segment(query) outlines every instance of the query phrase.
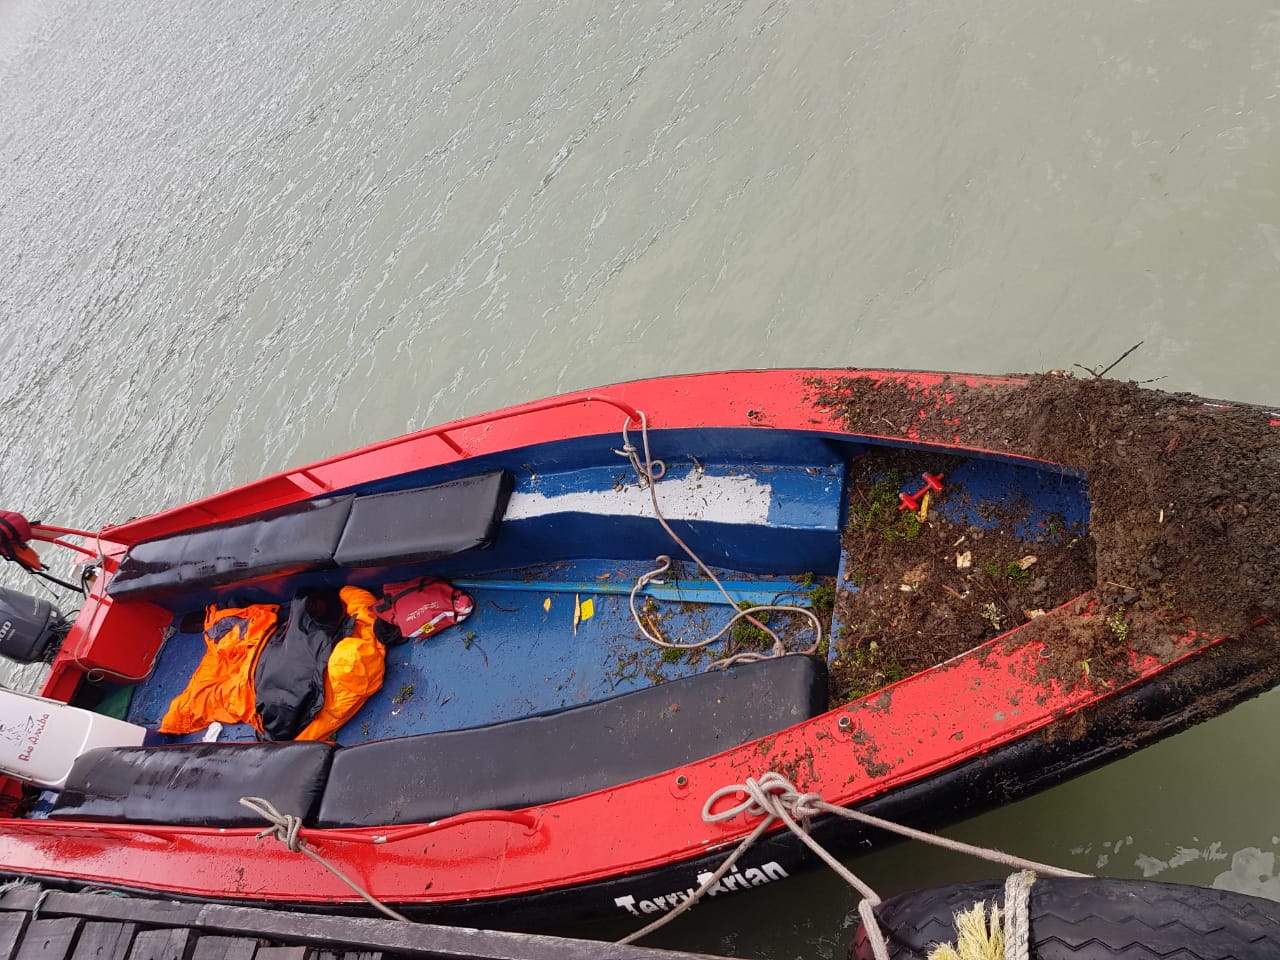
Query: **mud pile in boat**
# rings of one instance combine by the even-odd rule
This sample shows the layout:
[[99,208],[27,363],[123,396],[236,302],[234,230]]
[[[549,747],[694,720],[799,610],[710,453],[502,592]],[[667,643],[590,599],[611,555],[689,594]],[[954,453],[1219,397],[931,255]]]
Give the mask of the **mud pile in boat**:
[[[906,646],[880,658],[906,674],[993,636],[973,622],[973,609],[1005,618],[1004,630],[1021,614],[1067,600],[1074,583],[1089,593],[1073,610],[1081,616],[1039,620],[1016,635],[1018,640],[1042,639],[1051,653],[1043,673],[1066,681],[1120,679],[1127,670],[1123,649],[1167,659],[1190,630],[1232,638],[1275,629],[1274,615],[1280,611],[1280,430],[1276,415],[1263,408],[1208,403],[1196,397],[1160,392],[1117,381],[1036,374],[1002,388],[970,388],[960,376],[935,384],[836,377],[813,378],[811,398],[817,406],[833,410],[852,432],[1006,452],[1053,462],[1082,471],[1088,479],[1091,508],[1088,543],[1076,545],[1092,552],[1092,568],[1080,582],[1080,570],[1055,553],[1070,537],[1034,550],[1036,564],[1016,573],[1010,565],[1021,559],[990,548],[976,590],[968,583],[971,600],[949,595],[946,585],[963,596],[967,586],[946,581],[943,539],[954,531],[929,531],[897,552],[896,566],[884,568],[879,581],[893,591],[916,575],[939,582],[930,599],[896,627]],[[848,638],[864,660],[883,649],[869,631]],[[845,623],[862,623],[857,597],[840,599]],[[854,498],[874,488],[875,480],[865,476],[854,482]],[[878,470],[913,471],[917,463],[880,464]],[[846,539],[859,536],[856,498]],[[1024,590],[1044,576],[1054,594]],[[1065,592],[1048,572],[1057,563]]]
[[[948,481],[964,464],[964,458],[887,448],[858,458],[850,469],[848,522],[842,538],[847,564],[837,599],[836,657],[832,665],[832,705],[852,700],[970,649],[1085,593],[1093,584],[1094,546],[1082,526],[1057,515],[1019,535],[1026,514],[1024,501],[970,503],[969,491]],[[931,491],[932,508],[903,510],[898,491],[920,476],[941,477],[940,490]],[[953,518],[975,516],[977,523]]]

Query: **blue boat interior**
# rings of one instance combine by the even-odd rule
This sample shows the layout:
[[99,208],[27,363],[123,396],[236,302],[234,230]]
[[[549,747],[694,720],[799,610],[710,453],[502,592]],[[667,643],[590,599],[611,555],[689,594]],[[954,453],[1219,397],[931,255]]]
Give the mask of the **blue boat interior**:
[[[672,642],[692,642],[719,631],[736,611],[656,521],[650,499],[625,458],[617,455],[618,436],[594,436],[520,449],[384,479],[330,495],[328,501],[410,491],[502,471],[511,487],[491,542],[430,559],[376,566],[322,566],[188,588],[152,600],[174,612],[173,627],[149,679],[134,688],[127,720],[154,729],[206,650],[196,615],[209,604],[287,603],[297,589],[354,584],[377,593],[383,584],[425,574],[445,578],[474,597],[470,619],[427,639],[388,648],[383,688],[336,735],[340,745],[482,726],[580,707],[700,673],[726,648],[724,639],[702,652],[663,651],[640,635],[628,604],[633,585],[666,554],[675,560],[670,573],[638,591],[637,609]],[[652,431],[651,452],[667,466],[655,494],[672,527],[715,572],[737,604],[810,604],[814,588],[836,581],[847,590],[840,537],[848,516],[849,464],[880,449],[876,443],[833,434],[740,428]],[[947,495],[935,499],[937,513],[967,524],[988,525],[994,503],[1021,517],[1018,535],[1032,543],[1048,529],[1084,530],[1090,508],[1084,478],[1055,465],[984,455],[968,457],[947,472]],[[797,650],[814,639],[802,617],[783,615],[774,620]],[[255,738],[247,724],[221,730],[222,742]],[[434,518],[405,511],[404,526],[431,526]],[[199,741],[200,734],[157,738],[157,742]],[[919,485],[910,478],[901,484],[904,493]]]

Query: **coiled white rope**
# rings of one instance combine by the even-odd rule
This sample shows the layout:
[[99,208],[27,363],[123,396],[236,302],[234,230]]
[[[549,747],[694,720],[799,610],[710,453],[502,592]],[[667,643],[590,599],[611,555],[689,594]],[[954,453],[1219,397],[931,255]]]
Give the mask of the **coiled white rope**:
[[[932,834],[864,813],[828,803],[818,793],[800,793],[791,782],[780,774],[770,770],[758,779],[748,778],[745,783],[728,785],[713,792],[704,805],[701,818],[709,823],[726,821],[741,814],[764,817],[726,860],[697,890],[674,909],[618,942],[630,943],[661,927],[691,907],[715,885],[774,822],[779,820],[821,859],[863,896],[858,909],[876,960],[888,960],[887,946],[873,911],[881,900],[873,889],[849,870],[807,833],[808,820],[823,812],[957,852],[964,853],[1018,870],[1028,870],[1040,875],[1062,877],[1084,877],[1088,875],[1024,859],[990,848],[980,847]],[[744,796],[737,804],[719,811],[713,809],[723,798],[735,795]]]
[[267,799],[256,797],[241,797],[238,803],[267,820],[272,825],[257,834],[258,840],[270,836],[284,843],[290,851],[303,853],[328,870],[376,909],[391,919],[408,923],[413,921],[382,903],[350,878],[337,867],[317,852],[311,849],[300,835],[302,820],[298,816],[280,813]]
[[[671,556],[661,555],[656,558],[658,567],[638,578],[630,593],[630,609],[634,620],[642,635],[652,643],[664,649],[689,650],[702,649],[720,639],[740,620],[745,619],[773,639],[770,652],[742,651],[713,662],[706,669],[722,669],[733,664],[753,661],[785,655],[789,652],[781,637],[755,615],[772,611],[802,614],[812,623],[816,638],[809,647],[798,652],[811,655],[817,652],[823,634],[821,622],[811,610],[799,606],[780,604],[762,605],[740,610],[715,634],[704,639],[691,642],[671,642],[662,637],[656,629],[652,631],[644,623],[636,606],[636,596],[647,584],[664,582],[661,578],[672,566]],[[630,439],[628,428],[629,418],[622,423],[622,448],[613,452],[628,459],[636,473],[640,487],[648,489],[656,519],[671,538],[696,564],[717,588],[730,606],[735,608],[739,606],[713,572],[669,524],[662,512],[656,493],[656,482],[665,475],[667,468],[663,461],[652,457],[649,444],[647,417],[643,411],[637,411],[640,420],[643,457]]]

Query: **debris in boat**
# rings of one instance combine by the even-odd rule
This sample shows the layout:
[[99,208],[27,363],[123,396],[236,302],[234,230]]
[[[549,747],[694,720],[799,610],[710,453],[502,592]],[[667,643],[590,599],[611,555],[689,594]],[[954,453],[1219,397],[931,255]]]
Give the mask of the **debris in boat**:
[[544,612],[549,612],[551,607],[552,601],[551,597],[549,596],[544,599],[543,606]]
[[960,654],[1032,618],[1024,611],[1052,609],[1087,591],[1092,584],[1093,560],[1089,538],[1079,529],[1056,523],[1029,527],[1024,537],[1013,533],[1025,519],[1026,504],[1018,497],[969,504],[964,484],[947,481],[947,509],[929,511],[929,523],[920,523],[917,513],[898,510],[902,478],[929,476],[941,484],[941,476],[964,477],[965,457],[887,449],[861,456],[850,469],[849,522],[843,535],[847,580],[858,590],[841,587],[836,598],[836,653],[832,667],[832,703],[844,703]]
[[[1092,602],[1069,616],[1035,617],[1035,628],[1019,631],[1018,642],[1039,640],[1050,655],[1045,675],[1078,683],[1083,662],[1090,661],[1089,684],[1114,682],[1130,671],[1130,651],[1168,659],[1186,648],[1178,639],[1194,631],[1238,638],[1256,633],[1280,611],[1280,495],[1272,484],[1280,465],[1280,436],[1275,415],[1265,408],[1213,403],[1112,380],[1033,375],[1001,389],[970,387],[961,377],[926,385],[908,378],[812,377],[814,403],[835,412],[850,431],[884,436],[886,423],[910,424],[896,433],[904,439],[1002,451],[1060,464],[1087,477],[1091,507],[1088,535],[1064,537],[1081,564],[1079,585]],[[1056,593],[1058,556],[1038,548],[1035,571],[1018,571],[1033,583],[1055,588],[1055,597],[1011,607],[1015,610],[1051,609],[1066,599]],[[1118,646],[1104,619],[1115,609],[1127,609],[1125,646]],[[983,569],[987,540],[972,543],[975,570]],[[961,632],[941,622],[925,633]],[[999,602],[975,595],[973,603]]]

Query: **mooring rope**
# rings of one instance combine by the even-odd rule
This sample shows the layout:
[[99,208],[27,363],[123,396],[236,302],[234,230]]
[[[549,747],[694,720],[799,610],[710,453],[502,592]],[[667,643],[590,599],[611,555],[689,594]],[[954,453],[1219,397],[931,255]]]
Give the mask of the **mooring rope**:
[[817,653],[823,634],[821,622],[811,610],[793,605],[779,604],[764,605],[741,609],[714,573],[670,525],[662,512],[656,493],[656,482],[666,474],[667,467],[664,461],[652,457],[649,444],[647,417],[643,411],[636,411],[640,421],[643,456],[630,439],[628,430],[629,418],[622,423],[622,448],[613,452],[628,459],[636,473],[640,487],[648,489],[655,517],[668,535],[694,562],[718,589],[728,604],[738,612],[714,635],[698,641],[673,643],[663,638],[658,630],[651,631],[642,620],[636,605],[636,595],[649,583],[664,583],[660,578],[671,568],[672,558],[663,554],[656,558],[658,567],[638,578],[630,593],[630,609],[634,620],[642,635],[652,643],[664,649],[689,650],[702,649],[720,639],[740,620],[745,619],[772,638],[773,643],[770,652],[742,651],[712,662],[706,669],[722,669],[730,665],[786,655],[788,651],[781,637],[755,615],[773,611],[802,614],[813,623],[815,638],[810,647],[798,652],[811,655]]
[[270,836],[283,843],[290,851],[303,853],[328,870],[376,909],[391,919],[408,923],[413,921],[382,903],[321,855],[309,847],[300,834],[303,819],[294,815],[281,813],[267,799],[256,797],[241,797],[238,802],[267,821],[272,825],[257,834],[258,840]]
[[1003,922],[1004,940],[1004,960],[1029,960],[1030,910],[1030,890],[1036,879],[1036,872],[1029,870],[1023,870],[1012,874],[1006,879],[1004,891],[1005,909]]
[[[968,854],[1009,868],[1046,876],[1065,877],[1084,877],[1088,875],[1017,857],[995,849],[977,846],[923,831],[827,802],[817,793],[800,793],[792,783],[780,774],[770,770],[758,779],[748,778],[745,783],[728,785],[713,792],[704,805],[701,818],[708,823],[727,821],[741,814],[763,818],[714,874],[674,909],[618,942],[630,943],[663,926],[698,902],[776,820],[781,820],[788,829],[862,896],[858,909],[876,960],[888,960],[887,946],[873,910],[881,902],[874,889],[860,879],[809,835],[806,824],[813,817],[824,812],[956,852]],[[723,798],[739,794],[745,799],[719,812],[713,809]]]

